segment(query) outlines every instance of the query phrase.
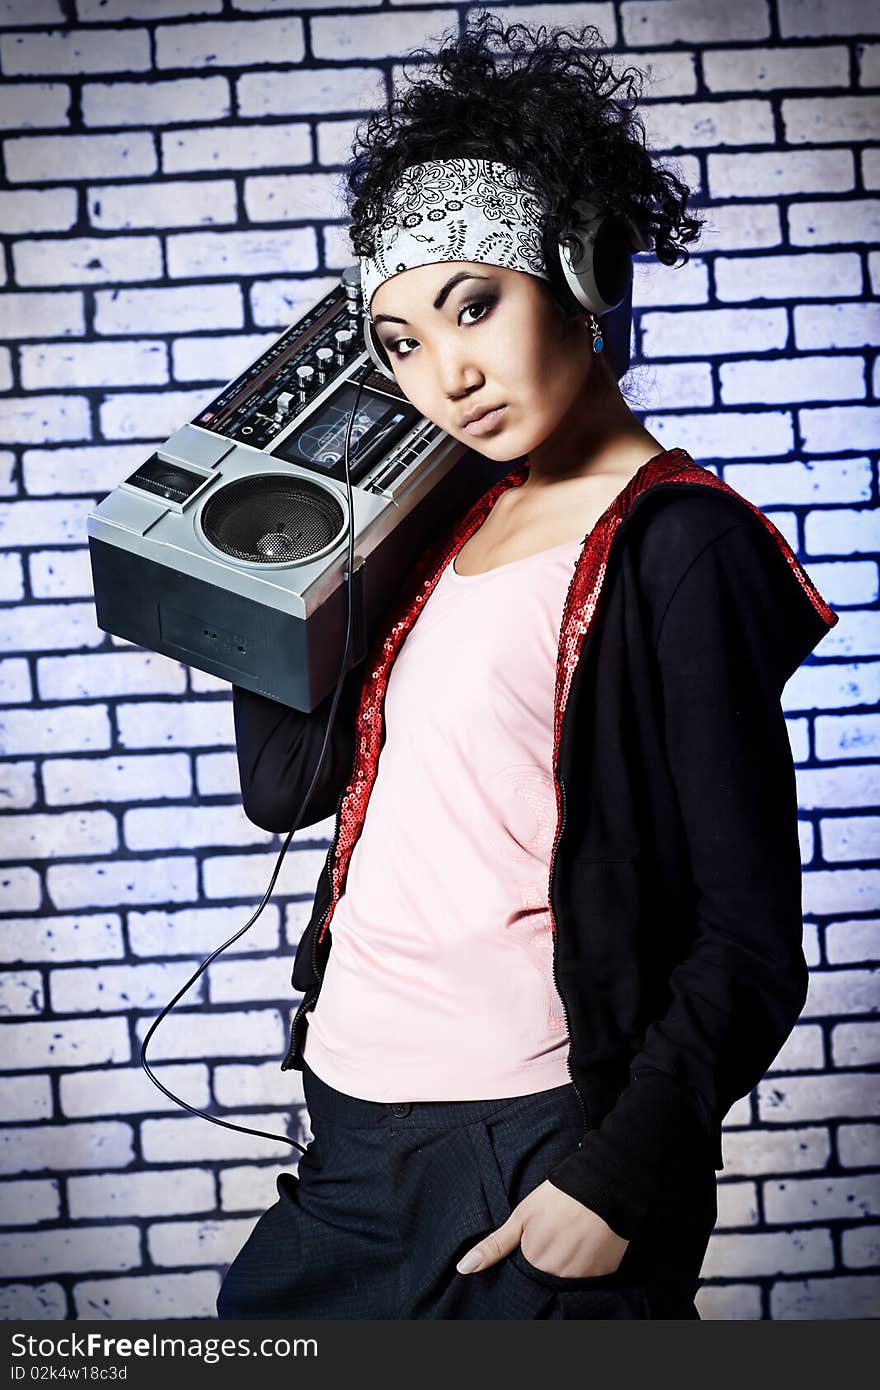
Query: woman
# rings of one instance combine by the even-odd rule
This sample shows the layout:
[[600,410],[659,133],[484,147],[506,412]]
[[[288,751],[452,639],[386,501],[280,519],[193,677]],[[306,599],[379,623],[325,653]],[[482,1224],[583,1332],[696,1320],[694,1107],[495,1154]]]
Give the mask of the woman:
[[[698,232],[683,185],[645,151],[640,124],[607,64],[564,30],[544,42],[515,25],[503,32],[503,63],[488,49],[496,20],[488,15],[439,53],[439,82],[426,77],[371,124],[367,147],[351,168],[353,235],[371,327],[406,397],[448,433],[498,463],[523,458],[423,558],[364,668],[349,673],[306,824],[338,811],[334,839],[292,975],[303,995],[283,1068],[299,1067],[315,1138],[227,1272],[217,1303],[220,1317],[543,1318],[693,1318],[702,1259],[717,1215],[715,1181],[723,1114],[763,1076],[798,1017],[806,989],[794,772],[779,697],[786,679],[836,620],[777,530],[748,502],[677,449],[668,450],[634,418],[605,355],[599,323],[565,297],[551,251],[585,189],[600,208],[648,229],[658,259],[670,264]],[[236,736],[246,814],[269,830],[289,829],[315,768],[328,702],[308,717],[235,687]]]

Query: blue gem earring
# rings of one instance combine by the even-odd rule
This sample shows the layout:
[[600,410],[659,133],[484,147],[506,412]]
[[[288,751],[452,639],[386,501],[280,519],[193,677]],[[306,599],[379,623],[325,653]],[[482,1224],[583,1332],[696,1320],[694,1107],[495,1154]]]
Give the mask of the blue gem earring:
[[595,314],[590,313],[590,325],[593,339],[592,346],[594,352],[601,352],[604,347],[604,342],[599,322]]

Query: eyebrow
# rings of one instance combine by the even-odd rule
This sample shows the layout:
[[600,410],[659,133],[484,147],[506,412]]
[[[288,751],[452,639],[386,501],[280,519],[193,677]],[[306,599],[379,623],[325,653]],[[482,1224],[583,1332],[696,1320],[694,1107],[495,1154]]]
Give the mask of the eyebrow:
[[[491,277],[465,271],[460,271],[447,281],[433,301],[433,308],[437,310],[441,309],[445,303],[451,290],[462,281],[467,279],[486,280]],[[387,314],[379,314],[371,318],[371,324],[376,325],[383,322],[390,322],[402,324],[408,324],[408,320]]]

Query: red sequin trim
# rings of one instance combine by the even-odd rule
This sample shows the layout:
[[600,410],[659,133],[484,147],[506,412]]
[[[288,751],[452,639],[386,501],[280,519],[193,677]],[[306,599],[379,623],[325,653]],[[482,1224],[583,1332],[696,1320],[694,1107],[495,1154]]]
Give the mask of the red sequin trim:
[[[416,568],[407,600],[394,612],[388,633],[367,659],[365,678],[356,717],[356,750],[352,775],[340,806],[339,830],[331,873],[331,899],[319,937],[322,941],[344,887],[350,857],[365,820],[368,800],[377,774],[379,757],[384,737],[384,698],[391,666],[406,636],[447,565],[484,520],[502,492],[525,482],[529,471],[526,460],[497,482],[471,507],[451,533],[430,547]],[[556,773],[562,723],[571,684],[585,637],[594,616],[606,571],[607,559],[614,534],[640,494],[661,483],[676,482],[717,488],[747,504],[777,542],[793,573],[821,617],[831,628],[839,618],[822,598],[782,534],[762,511],[702,466],[697,465],[684,449],[674,448],[654,456],[639,468],[585,537],[566,596],[561,623],[555,689],[553,767],[557,807],[557,837],[561,814],[561,791]],[[552,931],[557,929],[551,913]]]

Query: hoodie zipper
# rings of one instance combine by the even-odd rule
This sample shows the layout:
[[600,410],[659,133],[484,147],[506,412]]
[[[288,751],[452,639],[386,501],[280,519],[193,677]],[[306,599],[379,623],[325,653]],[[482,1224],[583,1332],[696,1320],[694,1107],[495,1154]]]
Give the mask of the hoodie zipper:
[[342,800],[345,794],[345,789],[337,802],[336,823],[333,840],[325,861],[325,868],[330,888],[330,901],[320,922],[313,931],[311,947],[311,960],[316,982],[305,994],[290,1025],[289,1047],[281,1066],[282,1072],[291,1069],[296,1051],[296,1034],[300,1019],[308,1009],[314,1006],[320,992],[323,975],[319,974],[316,954],[318,941],[333,906],[332,893],[332,866],[340,830],[340,810]]
[[552,937],[552,972],[554,981],[563,1009],[569,1041],[566,1060],[569,1077],[580,1102],[584,1117],[584,1137],[588,1128],[588,1111],[582,1094],[574,1077],[571,1065],[571,1033],[568,1008],[560,986],[557,969],[557,940],[556,913],[552,903],[553,883],[557,849],[565,823],[566,814],[565,783],[560,776],[559,781],[562,806],[560,819],[552,849],[549,874],[548,899],[554,926]]

